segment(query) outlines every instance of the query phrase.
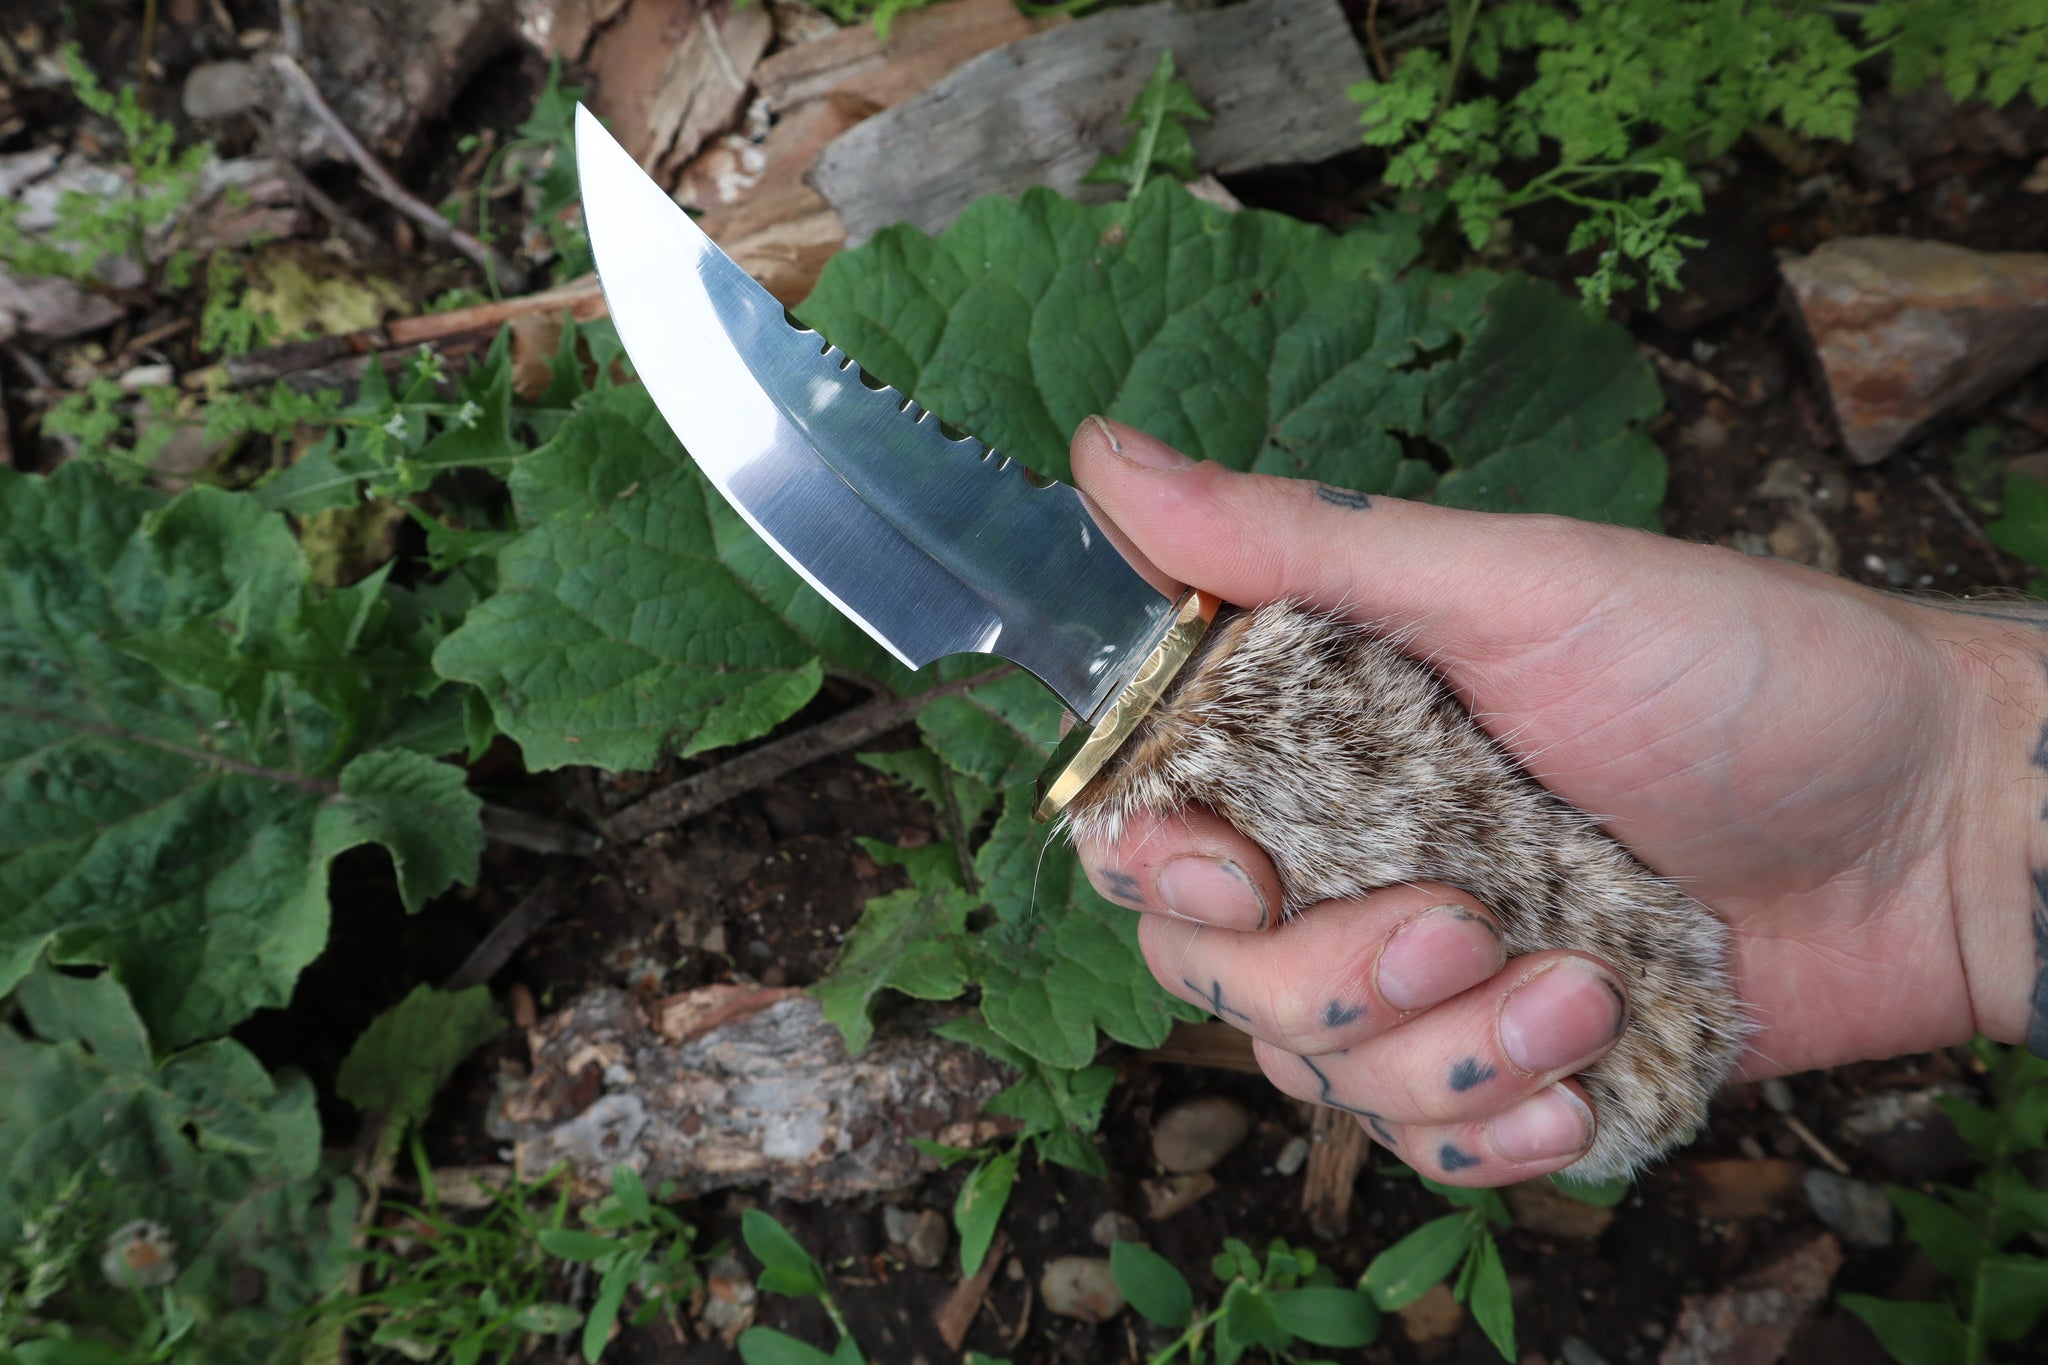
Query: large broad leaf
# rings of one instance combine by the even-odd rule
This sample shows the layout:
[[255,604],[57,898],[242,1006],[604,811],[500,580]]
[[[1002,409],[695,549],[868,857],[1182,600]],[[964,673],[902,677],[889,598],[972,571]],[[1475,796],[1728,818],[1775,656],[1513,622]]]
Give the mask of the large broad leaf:
[[60,962],[107,964],[129,990],[157,1042],[170,1047],[222,1032],[260,1006],[284,1004],[300,970],[325,945],[327,865],[338,852],[369,841],[391,848],[409,908],[477,870],[481,809],[457,770],[412,749],[371,747],[408,734],[432,749],[435,679],[425,657],[441,630],[441,614],[377,578],[342,592],[317,593],[283,519],[246,498],[202,487],[169,501],[70,464],[46,479],[0,471],[0,993],[12,988],[45,950]]
[[932,845],[904,857],[892,847],[864,839],[863,843],[880,862],[910,862],[913,885],[870,900],[825,980],[814,988],[826,1018],[840,1029],[849,1053],[861,1051],[874,1034],[870,1011],[877,995],[886,988],[920,999],[949,1000],[961,994],[968,981],[961,955],[966,920],[976,903],[958,884],[957,861],[951,845]]
[[426,1120],[436,1094],[464,1057],[503,1031],[505,1025],[483,985],[452,993],[418,985],[405,999],[373,1020],[345,1057],[336,1080],[336,1092],[361,1110],[382,1113],[400,1126],[414,1126]]
[[0,1129],[9,1135],[0,1157],[0,1251],[33,1237],[41,1255],[67,1255],[65,1318],[117,1332],[137,1327],[135,1290],[110,1284],[99,1262],[108,1237],[141,1221],[162,1225],[152,1243],[167,1250],[176,1293],[200,1317],[194,1340],[207,1361],[265,1360],[287,1337],[295,1316],[337,1285],[344,1268],[355,1208],[354,1185],[320,1173],[320,1129],[312,1086],[296,1074],[273,1078],[237,1042],[215,1040],[154,1062],[141,1019],[113,979],[62,976],[44,967],[23,980],[16,998],[37,1039],[0,1025]]
[[1080,206],[1044,190],[974,205],[938,239],[900,226],[833,260],[801,314],[876,375],[1040,472],[1066,478],[1068,434],[1090,413],[1109,413],[1195,454],[1232,465],[1473,506],[1554,512],[1652,526],[1664,479],[1662,457],[1638,428],[1660,405],[1656,383],[1625,332],[1535,280],[1478,273],[1456,278],[1407,269],[1413,242],[1390,227],[1340,235],[1265,211],[1223,212],[1162,179],[1129,204]]

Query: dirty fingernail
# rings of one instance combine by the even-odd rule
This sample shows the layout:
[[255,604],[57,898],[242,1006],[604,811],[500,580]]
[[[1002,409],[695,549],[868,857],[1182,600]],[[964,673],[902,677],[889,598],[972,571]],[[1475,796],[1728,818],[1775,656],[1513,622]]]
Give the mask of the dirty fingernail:
[[1466,907],[1446,904],[1426,911],[1402,925],[1384,947],[1376,970],[1380,995],[1398,1010],[1422,1009],[1439,1003],[1493,976],[1506,959],[1500,939],[1486,919]]
[[1518,987],[1501,1012],[1498,1028],[1502,1049],[1513,1065],[1526,1073],[1549,1072],[1587,1060],[1616,1038],[1626,1014],[1621,988],[1593,965],[1580,959],[1566,959]]
[[1100,416],[1092,416],[1087,420],[1095,425],[1114,453],[1129,463],[1153,470],[1175,470],[1192,466],[1195,461],[1168,446],[1138,432],[1128,431],[1122,435]]
[[1169,862],[1158,874],[1157,889],[1168,910],[1178,916],[1221,928],[1251,931],[1265,926],[1268,910],[1263,895],[1241,868],[1227,860],[1189,855]]
[[1531,1162],[1549,1160],[1577,1153],[1590,1144],[1593,1133],[1592,1114],[1576,1095],[1559,1084],[1532,1096],[1492,1120],[1488,1127],[1489,1142],[1500,1156],[1514,1162]]

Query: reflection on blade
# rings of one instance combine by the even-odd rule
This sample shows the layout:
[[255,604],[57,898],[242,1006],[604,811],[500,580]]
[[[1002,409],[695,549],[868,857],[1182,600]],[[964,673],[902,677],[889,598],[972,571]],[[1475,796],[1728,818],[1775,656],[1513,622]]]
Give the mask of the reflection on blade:
[[1083,717],[1092,714],[1168,621],[1174,605],[1130,568],[1071,487],[1037,486],[977,441],[948,439],[935,419],[890,389],[869,389],[846,356],[789,323],[780,304],[723,254],[640,168],[586,109],[578,108],[577,155],[586,224],[611,314],[622,342],[662,413],[704,473],[788,564],[909,667],[960,651],[998,654],[1033,672]]

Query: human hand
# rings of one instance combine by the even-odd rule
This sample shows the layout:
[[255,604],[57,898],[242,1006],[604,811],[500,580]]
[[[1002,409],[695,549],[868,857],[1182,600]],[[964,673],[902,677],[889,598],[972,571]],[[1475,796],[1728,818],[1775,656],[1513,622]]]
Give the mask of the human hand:
[[[2043,689],[2038,626],[1969,604],[1941,611],[1781,564],[1565,519],[1458,512],[1195,465],[1138,433],[1089,422],[1075,436],[1077,482],[1161,572],[1244,605],[1291,597],[1371,623],[1429,662],[1525,768],[1730,924],[1736,982],[1758,1025],[1742,1070],[1751,1076],[1925,1049],[1972,1035],[2023,1036],[2034,974],[2029,918]],[[1575,953],[1532,954],[1509,963],[1483,908],[1454,888],[1409,885],[1321,906],[1273,927],[1279,880],[1266,856],[1208,811],[1187,811],[1081,853],[1098,890],[1147,913],[1139,935],[1149,963],[1166,988],[1215,1009],[1186,983],[1212,980],[1231,1003],[1217,1012],[1255,1035],[1261,1064],[1280,1087],[1313,1100],[1338,1089],[1386,1141],[1491,1152],[1470,1182],[1504,1183],[1568,1166],[1591,1140],[1580,1089],[1551,1082],[1601,1056],[1615,1032],[1617,972]],[[1448,1057],[1510,1083],[1444,1087]],[[1339,998],[1367,1003],[1356,1019],[1318,1004]]]

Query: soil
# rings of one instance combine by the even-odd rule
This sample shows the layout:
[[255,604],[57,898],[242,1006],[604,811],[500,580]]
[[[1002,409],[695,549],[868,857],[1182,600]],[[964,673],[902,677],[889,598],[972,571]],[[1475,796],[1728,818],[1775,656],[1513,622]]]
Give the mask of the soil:
[[[2040,199],[2019,189],[2042,142],[2024,160],[1942,157],[1915,167],[1909,189],[1873,185],[1846,150],[1794,171],[1754,147],[1726,160],[1685,292],[1653,309],[1641,298],[1620,308],[1643,348],[1661,355],[1666,410],[1651,427],[1671,466],[1665,520],[1671,535],[1816,563],[1868,585],[1953,593],[2026,584],[2029,569],[1993,548],[1981,532],[1999,461],[2048,445],[2048,392],[2038,377],[1869,469],[1848,464],[1776,283],[1775,256],[1847,232],[1888,231],[2001,249],[2041,247]],[[639,845],[608,849],[579,870],[566,906],[490,983],[497,997],[550,1011],[593,985],[622,985],[653,996],[716,980],[807,986],[823,975],[866,900],[901,884],[854,843],[857,836],[912,846],[935,838],[928,810],[851,755],[809,766]],[[1299,1209],[1299,1178],[1276,1174],[1275,1161],[1309,1116],[1254,1076],[1170,1065],[1112,1047],[1118,1078],[1098,1140],[1111,1174],[1099,1181],[1056,1166],[1024,1170],[1002,1226],[1010,1245],[966,1345],[1020,1363],[1139,1361],[1165,1342],[1129,1313],[1099,1327],[1049,1316],[1035,1300],[1039,1268],[1057,1255],[1099,1253],[1089,1229],[1106,1210],[1137,1218],[1150,1245],[1189,1274],[1199,1299],[1217,1295],[1208,1262],[1227,1237],[1310,1246],[1348,1279],[1393,1239],[1443,1211],[1441,1202],[1383,1156],[1362,1175],[1348,1236],[1320,1238]],[[1715,1291],[1819,1226],[1796,1194],[1760,1217],[1706,1217],[1693,1173],[1706,1158],[1772,1156],[1818,1163],[1789,1120],[1747,1084],[1726,1093],[1699,1145],[1642,1180],[1592,1241],[1515,1226],[1501,1235],[1524,1359],[1557,1360],[1571,1337],[1612,1365],[1656,1359],[1686,1297]],[[238,1033],[268,1065],[304,1068],[327,1093],[347,1042],[419,980],[441,981],[558,859],[493,844],[478,885],[407,917],[381,854],[351,854],[336,866],[333,940],[286,1009],[259,1016]],[[856,1204],[768,1206],[832,1271],[834,1291],[871,1361],[952,1361],[931,1317],[958,1279],[951,1255],[934,1271],[907,1265],[885,1243],[879,1199]],[[1847,1158],[1860,1179],[1923,1182],[1960,1170],[1968,1155],[1944,1123],[1879,1145],[1845,1145],[1838,1136],[1851,1105],[1881,1092],[1979,1084],[1967,1054],[1943,1053],[1790,1078],[1791,1117]],[[1214,1171],[1220,1188],[1172,1219],[1147,1221],[1138,1183],[1151,1175],[1148,1135],[1153,1114],[1196,1094],[1229,1094],[1255,1114],[1253,1134]],[[400,168],[432,199],[465,133],[510,134],[540,83],[539,60],[514,53],[490,64]],[[477,765],[476,785],[495,801],[578,825],[705,765],[613,778],[582,771],[529,778],[502,752]],[[511,1037],[471,1059],[441,1097],[425,1137],[437,1165],[470,1165],[500,1159],[484,1123],[502,1073],[522,1066],[522,1043]],[[1318,168],[1235,177],[1229,186],[1244,202],[1340,224],[1378,200],[1376,159],[1361,152]],[[1923,1256],[1903,1239],[1885,1250],[1849,1250],[1836,1291],[1929,1298],[1941,1283]],[[1788,1358],[1854,1365],[1888,1359],[1863,1327],[1831,1302],[1794,1343]],[[1499,1359],[1468,1317],[1445,1338],[1421,1345],[1392,1320],[1378,1345],[1343,1357],[1374,1362]],[[728,1362],[734,1351],[654,1324],[622,1331],[605,1358],[622,1362]],[[1559,225],[1527,221],[1504,262],[1566,282],[1584,267],[1563,254]],[[88,8],[79,31],[100,69],[132,69],[136,32],[127,20]],[[819,1343],[830,1331],[816,1305],[763,1294],[757,1320]],[[742,1190],[689,1208],[706,1242],[738,1242],[739,1215],[756,1197]],[[387,237],[395,220],[344,171],[324,170],[318,182]],[[905,1206],[950,1210],[963,1175],[955,1169],[892,1197]],[[62,102],[38,98],[0,153],[47,141]],[[38,463],[30,409],[16,396],[5,411],[18,464]],[[858,704],[859,689],[834,686],[784,732]],[[164,49],[166,91],[212,46],[195,42]],[[336,1147],[352,1140],[353,1113],[336,1103],[323,1112]],[[68,23],[56,3],[23,3],[53,33]],[[233,0],[227,7],[244,27],[266,22],[268,8]],[[0,358],[0,379],[19,396],[32,377]],[[908,726],[869,747],[886,751],[918,742]],[[560,1342],[535,1359],[580,1359]],[[2048,1361],[2048,1344],[2011,1357]]]

